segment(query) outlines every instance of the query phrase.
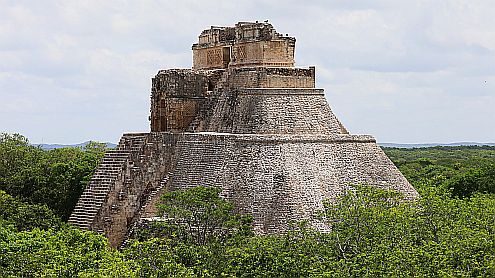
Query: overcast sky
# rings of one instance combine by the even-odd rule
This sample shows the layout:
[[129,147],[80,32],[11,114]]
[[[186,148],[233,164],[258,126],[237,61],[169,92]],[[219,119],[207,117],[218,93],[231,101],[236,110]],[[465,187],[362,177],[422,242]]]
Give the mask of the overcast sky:
[[352,134],[373,134],[379,142],[409,143],[474,141],[481,142],[495,142],[495,4],[492,0],[438,1],[351,1],[184,1],[40,1],[0,0],[0,132],[16,132],[25,135],[34,143],[77,143],[89,140],[117,142],[123,133],[149,131],[149,101],[151,78],[159,69],[191,67],[192,57],[191,47],[202,30],[212,25],[232,26],[239,21],[269,20],[279,32],[296,37],[296,65],[301,66],[316,65],[317,87],[324,88],[331,108]]

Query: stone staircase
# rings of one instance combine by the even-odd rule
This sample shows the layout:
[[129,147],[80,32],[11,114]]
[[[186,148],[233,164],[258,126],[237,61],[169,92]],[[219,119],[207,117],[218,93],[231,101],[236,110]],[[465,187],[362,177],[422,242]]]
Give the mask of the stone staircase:
[[145,144],[146,142],[147,137],[150,133],[131,133],[127,134],[124,134],[120,140],[118,145],[115,150],[127,150],[135,152],[139,152]]
[[170,172],[168,172],[162,179],[159,184],[159,186],[152,191],[149,195],[144,203],[141,207],[140,211],[140,215],[141,217],[141,213],[145,211],[145,210],[158,193],[162,191],[166,186],[172,173]]
[[117,148],[106,152],[101,162],[83,193],[80,197],[68,221],[70,223],[82,229],[91,230],[94,221],[103,204],[107,201],[109,193],[114,189],[116,180],[120,177],[123,172],[125,166],[130,157],[132,152],[136,152],[140,151],[146,140],[146,134],[125,134],[121,139]]

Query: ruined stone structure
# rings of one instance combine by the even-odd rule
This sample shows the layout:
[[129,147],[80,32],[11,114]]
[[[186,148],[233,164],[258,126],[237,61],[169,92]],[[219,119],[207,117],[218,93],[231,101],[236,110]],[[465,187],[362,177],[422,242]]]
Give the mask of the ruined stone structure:
[[[151,105],[151,132],[124,134],[116,149],[107,152],[68,221],[82,228],[104,233],[114,247],[121,244],[138,221],[155,215],[155,205],[160,195],[167,190],[183,189],[200,185],[222,187],[224,197],[234,202],[239,212],[253,214],[255,233],[264,234],[284,231],[291,220],[311,219],[314,213],[322,208],[323,199],[333,199],[353,184],[367,184],[401,191],[409,198],[418,194],[369,135],[350,135],[332,112],[325,99],[323,89],[315,89],[315,68],[294,68],[295,38],[284,36],[276,32],[271,24],[241,22],[232,27],[212,27],[202,32],[197,43],[193,45],[193,69],[161,70],[152,80]],[[329,227],[313,219],[312,224],[323,231]]]

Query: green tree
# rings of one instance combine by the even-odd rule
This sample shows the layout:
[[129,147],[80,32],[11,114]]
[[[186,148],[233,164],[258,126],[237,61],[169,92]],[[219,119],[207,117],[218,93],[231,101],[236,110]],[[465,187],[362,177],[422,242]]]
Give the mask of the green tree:
[[167,276],[189,276],[194,274],[199,277],[220,277],[226,262],[226,250],[240,244],[252,235],[252,216],[236,214],[232,203],[220,197],[221,188],[205,187],[200,187],[168,192],[163,195],[158,205],[159,215],[162,219],[151,223],[146,227],[139,229],[136,233],[136,238],[140,241],[133,241],[126,249],[127,257],[146,265],[141,269],[144,276],[162,275]]
[[4,219],[5,223],[9,223],[16,228],[17,231],[31,230],[35,228],[46,229],[58,229],[62,224],[61,220],[57,217],[54,214],[46,205],[31,205],[17,200],[11,196],[0,190],[0,219]]
[[204,245],[214,242],[221,242],[238,236],[243,237],[252,235],[251,229],[252,217],[247,215],[242,215],[234,213],[234,205],[220,196],[221,189],[214,187],[207,187],[199,186],[184,190],[171,191],[164,194],[157,206],[160,215],[165,221],[155,222],[162,227],[162,236],[169,237],[173,237],[187,244]]
[[491,164],[489,165],[485,165],[479,168],[475,168],[459,174],[455,176],[450,180],[446,183],[446,187],[451,189],[454,196],[461,197],[470,197],[473,193],[477,192],[484,193],[495,193],[495,164]]
[[138,265],[131,261],[126,261],[120,253],[109,248],[106,238],[100,235],[67,226],[58,231],[33,229],[29,231],[16,232],[12,226],[0,225],[0,273],[0,277],[76,277],[80,276],[87,277],[135,277],[135,272]]
[[421,198],[412,202],[404,202],[397,193],[384,191],[371,187],[358,186],[344,194],[337,202],[327,204],[326,216],[332,224],[332,230],[329,234],[334,244],[333,249],[337,251],[337,259],[329,263],[334,266],[326,272],[331,276],[419,276],[423,277],[452,276],[487,276],[494,273],[492,262],[495,258],[495,235],[494,231],[495,211],[495,198],[491,195],[478,194],[469,199],[450,198],[450,193],[442,188],[423,185],[424,190],[420,190]]
[[331,238],[324,234],[319,233],[311,229],[303,222],[294,225],[284,234],[261,236],[253,237],[239,245],[226,251],[226,261],[216,274],[220,277],[223,273],[224,277],[321,277],[326,270],[332,267],[331,263],[336,257]]
[[105,149],[104,144],[96,143],[90,143],[84,149],[76,148],[64,148],[45,151],[37,147],[31,146],[26,138],[17,134],[9,134],[1,133],[0,138],[0,189],[22,201],[33,204],[45,204],[57,214],[62,220],[67,220],[81,194],[88,183],[93,173],[104,154]]
[[134,262],[139,266],[137,269],[137,275],[140,277],[196,277],[193,270],[188,268],[181,263],[180,264],[181,258],[174,252],[174,244],[172,244],[166,240],[157,238],[152,238],[141,242],[139,241],[131,241],[133,242],[122,251],[126,259]]

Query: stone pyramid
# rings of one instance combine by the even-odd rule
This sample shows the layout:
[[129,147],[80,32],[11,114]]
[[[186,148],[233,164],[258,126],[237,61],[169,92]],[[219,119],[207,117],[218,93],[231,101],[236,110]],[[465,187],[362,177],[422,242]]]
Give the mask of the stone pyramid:
[[[239,212],[253,214],[255,233],[262,234],[283,232],[291,220],[311,219],[315,212],[323,208],[323,200],[333,199],[353,184],[365,184],[401,191],[408,197],[414,197],[418,194],[380,148],[373,137],[368,135],[350,135],[332,112],[325,98],[323,89],[315,89],[315,68],[294,68],[295,38],[277,33],[270,23],[240,22],[233,27],[211,27],[200,34],[198,43],[193,44],[193,69],[179,69],[161,70],[152,80],[151,105],[151,133],[124,133],[116,149],[108,151],[78,202],[68,222],[80,227],[105,234],[113,246],[119,246],[140,220],[155,216],[155,205],[160,195],[167,191],[199,186],[220,186],[224,197],[234,202]],[[316,228],[324,230],[329,228],[316,221],[311,221]]]

